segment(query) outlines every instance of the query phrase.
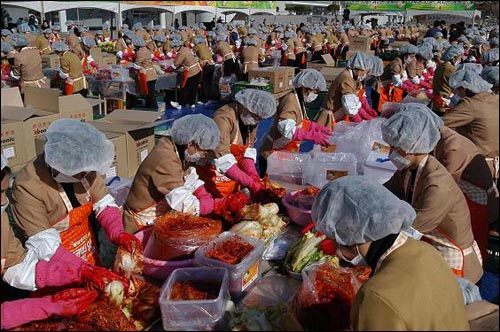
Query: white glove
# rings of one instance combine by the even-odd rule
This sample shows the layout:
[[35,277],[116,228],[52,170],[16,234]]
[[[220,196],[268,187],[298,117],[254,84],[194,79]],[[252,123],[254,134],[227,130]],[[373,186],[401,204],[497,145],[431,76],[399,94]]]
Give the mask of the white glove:
[[349,116],[353,116],[357,114],[362,105],[357,95],[352,94],[348,94],[346,95],[342,95],[341,100],[341,102],[345,110]]
[[417,74],[415,77],[411,79],[411,82],[418,85],[420,83],[420,79]]
[[121,59],[122,59],[123,53],[122,51],[118,51],[116,54],[117,57]]
[[143,68],[135,63],[133,63],[133,67],[138,70],[141,70]]
[[171,58],[172,56],[172,52],[169,52],[165,55],[167,55],[167,57]]

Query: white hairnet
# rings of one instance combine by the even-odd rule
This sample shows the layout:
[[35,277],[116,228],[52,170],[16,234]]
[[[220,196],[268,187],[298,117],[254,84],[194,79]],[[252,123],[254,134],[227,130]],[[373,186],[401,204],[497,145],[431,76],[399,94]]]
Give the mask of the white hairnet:
[[458,45],[452,45],[446,49],[441,58],[441,60],[446,61],[452,60],[455,57],[460,56],[464,54],[464,49],[462,46]]
[[409,44],[407,44],[405,45],[399,49],[399,54],[402,55],[412,54],[416,54],[418,53],[418,49],[415,45]]
[[437,43],[440,45],[440,49],[438,50],[440,51],[444,50],[451,46],[450,42],[448,40],[444,39],[441,41]]
[[436,38],[442,38],[443,37],[443,33],[441,32],[436,32],[435,34]]
[[1,52],[5,54],[6,54],[12,50],[10,49],[12,49],[10,45],[2,40],[1,43]]
[[361,176],[344,176],[325,185],[321,190],[312,207],[312,218],[315,222],[315,228],[342,246],[351,246],[381,239],[391,234],[397,234],[410,228],[417,214],[411,205],[401,200],[382,185],[369,177]]
[[146,44],[143,38],[135,35],[135,36],[132,37],[132,42],[133,46],[138,47],[145,47],[146,45]]
[[248,31],[248,35],[256,35],[257,33],[257,31],[253,28],[249,28]]
[[194,115],[187,115],[179,119],[174,122],[170,131],[172,139],[176,145],[186,145],[191,142],[196,143],[201,149],[208,150],[213,150],[220,144],[220,132],[218,127],[214,120],[201,114]]
[[248,46],[257,46],[257,42],[256,40],[252,38],[248,38],[247,40],[246,38],[245,44]]
[[110,28],[110,25],[108,23],[105,23],[102,25],[102,29],[105,30]]
[[293,81],[293,84],[295,88],[305,87],[306,88],[315,90],[316,89],[320,91],[326,91],[326,81],[323,75],[318,71],[314,69],[305,69],[296,75]]
[[197,36],[195,39],[194,43],[197,44],[201,44],[205,43],[205,38],[202,36]]
[[95,34],[96,36],[103,35],[103,34],[102,30],[98,30],[94,32],[96,33]]
[[285,39],[289,39],[293,38],[293,35],[291,31],[285,31],[284,36]]
[[48,29],[45,29],[41,32],[44,34],[48,34],[52,33],[52,29],[50,28],[46,28]]
[[490,46],[494,47],[498,47],[499,45],[499,38],[497,37],[493,37],[495,38],[492,38],[489,40],[490,44]]
[[415,154],[422,153],[428,153],[433,150],[440,139],[440,129],[443,125],[443,121],[426,106],[418,103],[408,103],[400,106],[397,113],[382,124],[382,133],[384,141],[393,147],[401,148],[407,153]]
[[3,170],[8,164],[8,160],[2,153],[1,156],[1,168],[2,172]]
[[12,34],[10,38],[10,43],[15,47],[22,47],[26,46],[28,42],[26,37],[27,36],[16,33],[14,34]]
[[127,30],[125,31],[124,32],[124,36],[129,39],[132,40],[135,35],[131,30]]
[[481,55],[481,63],[484,64],[490,64],[499,61],[499,49],[497,48],[492,48],[494,49],[490,49]]
[[462,43],[466,43],[468,42],[468,38],[463,35],[461,36],[457,39],[457,42]]
[[418,55],[426,60],[429,60],[433,58],[433,48],[431,44],[425,43],[423,43],[418,46],[418,51],[417,55]]
[[63,52],[69,50],[68,46],[65,43],[61,42],[54,42],[52,45],[52,49],[57,52]]
[[86,46],[91,48],[92,47],[96,46],[96,43],[94,38],[88,37],[83,37],[82,39],[82,43]]
[[183,44],[182,43],[181,41],[177,39],[173,39],[170,43],[170,46],[173,47],[179,47]]
[[471,70],[475,72],[479,75],[480,75],[483,69],[483,67],[481,64],[475,63],[461,63],[458,68],[458,70]]
[[2,29],[1,31],[1,35],[3,36],[7,36],[12,34],[10,30],[6,29]]
[[370,56],[370,59],[372,63],[372,67],[370,70],[370,74],[376,77],[381,77],[384,71],[384,64],[382,59],[377,56]]
[[371,64],[370,59],[367,54],[366,54],[362,52],[355,52],[349,59],[346,64],[346,67],[351,69],[355,69],[368,70]]
[[432,45],[433,50],[439,50],[436,48],[438,48],[440,43],[438,43],[436,39],[432,37],[427,37],[423,39],[423,43],[426,43]]
[[158,36],[154,36],[152,39],[158,42],[164,43],[164,41],[165,43],[167,39],[166,36],[162,35],[156,35]]
[[133,27],[134,30],[139,30],[143,28],[143,27],[141,22],[138,22],[134,24]]
[[487,66],[489,67],[485,67],[481,73],[481,77],[486,81],[491,84],[495,87],[499,87],[499,67],[495,66]]
[[467,70],[460,70],[455,72],[450,76],[449,80],[449,84],[452,89],[456,89],[462,87],[476,94],[488,91],[492,88],[491,84],[484,80],[477,74],[473,71]]
[[66,175],[72,176],[81,172],[87,172],[96,171],[103,175],[108,170],[112,163],[114,156],[114,145],[104,134],[91,125],[74,119],[61,119],[52,123],[46,131],[46,142],[44,147],[45,155],[45,160],[49,166]]
[[153,30],[158,31],[162,30],[161,29],[161,26],[159,25],[154,25],[153,28]]
[[276,113],[276,101],[273,95],[269,92],[255,89],[244,89],[235,94],[235,100],[238,102],[252,113],[259,116],[260,118],[265,119],[269,118]]

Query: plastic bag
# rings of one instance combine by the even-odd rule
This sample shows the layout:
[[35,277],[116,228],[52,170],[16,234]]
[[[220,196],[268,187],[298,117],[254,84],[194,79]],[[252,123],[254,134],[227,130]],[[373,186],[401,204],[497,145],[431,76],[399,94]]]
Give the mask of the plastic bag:
[[355,156],[351,153],[315,153],[312,160],[305,168],[303,172],[304,179],[304,183],[320,188],[322,188],[327,183],[343,176],[350,175],[357,175],[357,161]]
[[200,247],[219,235],[222,231],[222,223],[219,221],[195,216],[179,212],[170,212],[158,218],[157,218],[153,226],[153,233],[145,248],[145,255],[150,258],[165,261],[192,258],[195,251]]

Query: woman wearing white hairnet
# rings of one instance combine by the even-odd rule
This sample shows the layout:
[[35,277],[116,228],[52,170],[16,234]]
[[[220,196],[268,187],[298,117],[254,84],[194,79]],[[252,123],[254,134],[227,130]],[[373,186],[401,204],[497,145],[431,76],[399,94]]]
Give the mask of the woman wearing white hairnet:
[[416,55],[419,49],[414,45],[409,44],[402,47],[399,51],[399,57],[394,59],[384,70],[384,73],[382,79],[387,87],[385,93],[385,97],[388,101],[395,102],[401,102],[403,98],[403,83],[409,79],[413,78],[413,76],[409,77],[407,69],[414,75],[416,75],[415,65],[416,67]]
[[[30,237],[26,242],[26,250],[12,230],[6,210],[10,202],[6,194],[10,181],[11,172],[6,158],[1,154],[1,198],[2,202],[1,223],[1,273],[3,280],[17,289],[16,295],[21,295],[20,289],[31,291],[47,287],[59,287],[72,284],[88,283],[103,290],[106,284],[114,280],[126,281],[106,269],[93,266],[85,262],[61,246],[58,232],[54,229],[49,229],[38,233]],[[8,302],[3,302],[1,308],[1,329],[9,329],[31,321],[45,319],[52,315],[65,316],[75,315],[85,309],[99,295],[94,291],[83,291],[79,294],[75,293],[70,298],[59,300],[52,296],[24,299]],[[10,301],[8,291],[2,287],[3,300]]]
[[125,230],[131,234],[153,224],[156,218],[162,215],[170,209],[197,215],[207,215],[213,212],[216,206],[220,211],[220,206],[226,204],[231,199],[242,202],[242,206],[246,203],[241,196],[230,196],[224,200],[215,200],[206,191],[194,167],[204,165],[213,159],[214,150],[220,142],[220,134],[216,124],[213,120],[203,115],[188,115],[175,121],[171,129],[171,138],[162,138],[151,152],[141,164],[136,174],[124,207],[124,216]]
[[220,131],[220,141],[215,150],[214,166],[208,165],[196,168],[208,191],[215,197],[227,196],[237,191],[240,185],[249,189],[252,194],[265,189],[256,170],[257,151],[253,146],[256,140],[257,126],[261,119],[268,119],[276,114],[276,102],[273,95],[269,92],[253,89],[245,89],[238,92],[235,96],[235,101],[220,108],[216,111],[213,117]]
[[244,41],[245,45],[241,54],[241,60],[243,65],[243,69],[242,71],[246,82],[248,79],[248,71],[254,69],[259,68],[259,62],[263,62],[265,59],[261,54],[259,49],[257,46],[257,42],[254,38],[249,38]]
[[330,87],[321,111],[316,117],[315,122],[332,130],[339,121],[349,121],[360,122],[364,119],[371,119],[372,117],[364,111],[361,101],[359,97],[359,93],[362,89],[362,85],[368,74],[369,70],[372,66],[369,56],[361,52],[357,52],[347,61],[346,69],[338,75]]
[[95,39],[89,37],[83,37],[82,40],[83,48],[85,52],[85,55],[82,61],[84,61],[82,63],[83,71],[85,75],[90,75],[98,70],[99,66],[98,65],[95,61],[90,53],[91,49],[97,47]]
[[368,108],[376,110],[377,113],[371,115],[378,116],[378,112],[380,112],[382,107],[383,103],[388,101],[383,99],[384,92],[384,88],[381,80],[384,70],[384,65],[382,59],[377,56],[371,56],[372,67],[369,72],[370,77],[367,81],[366,88],[367,86],[366,93],[367,97],[361,100],[362,104],[365,109]]
[[338,248],[337,255],[344,260],[354,265],[369,265],[372,269],[372,277],[363,284],[357,293],[350,313],[352,329],[361,331],[372,330],[469,330],[460,286],[446,264],[436,251],[426,243],[412,239],[407,233],[415,218],[415,212],[411,206],[394,195],[377,182],[365,177],[357,176],[346,176],[331,182],[321,190],[313,205],[312,214],[317,229],[336,242]]
[[121,212],[105,185],[100,175],[105,173],[112,163],[114,155],[113,144],[100,132],[91,125],[72,119],[61,119],[51,124],[47,130],[44,152],[24,167],[17,176],[12,191],[12,211],[17,223],[28,237],[49,229],[56,229],[59,233],[61,243],[65,248],[90,264],[95,264],[98,260],[96,240],[92,230],[90,219],[95,217],[113,244],[124,246],[129,252],[141,244],[136,238],[124,232]]
[[[146,107],[155,110],[159,109],[156,98],[156,89],[157,75],[152,63],[152,53],[144,39],[139,36],[132,36],[132,44],[136,50],[134,62],[134,67],[138,72],[138,78],[139,92],[146,100]],[[137,97],[131,94],[127,94],[127,107],[134,108],[137,102]],[[142,31],[147,34],[143,29]]]
[[417,212],[417,216],[412,226],[415,230],[415,238],[422,238],[433,245],[448,263],[455,274],[477,283],[483,275],[481,254],[473,235],[470,216],[464,196],[456,182],[447,170],[429,153],[433,151],[441,137],[439,120],[423,105],[410,103],[402,106],[404,110],[397,113],[382,124],[382,132],[383,138],[391,147],[390,159],[398,169],[394,176],[384,185],[395,195],[411,204]]
[[233,52],[231,48],[226,41],[226,34],[217,34],[216,39],[217,43],[214,49],[214,53],[222,57],[223,61],[223,76],[231,76],[233,73],[237,78],[238,80],[242,80],[243,77],[240,69],[240,65]]
[[82,64],[82,61],[85,56],[85,53],[82,48],[83,55],[81,60],[74,52],[70,51],[67,45],[61,42],[57,42],[52,45],[52,47],[55,53],[60,56],[60,68],[58,72],[59,77],[64,80],[64,95],[71,95],[75,93],[79,93],[86,97],[87,93],[87,81],[84,75]]
[[438,66],[435,72],[433,80],[433,111],[440,115],[444,114],[449,110],[451,99],[453,96],[453,90],[449,84],[449,79],[453,73],[457,70],[457,67],[464,53],[463,46],[453,45],[447,48],[441,58],[444,62]]
[[202,70],[200,63],[197,58],[195,58],[191,50],[187,47],[182,45],[180,41],[174,39],[170,45],[176,50],[177,54],[173,67],[175,69],[182,68],[183,78],[180,84],[180,94],[179,103],[172,102],[171,105],[179,109],[183,106],[190,105],[191,108],[194,108],[196,99],[197,92]]
[[308,119],[304,103],[312,103],[318,96],[318,92],[326,90],[326,82],[322,74],[316,70],[312,69],[306,69],[296,75],[293,83],[295,89],[280,99],[277,109],[277,114],[273,125],[260,150],[261,157],[259,161],[261,175],[265,174],[267,167],[266,159],[275,151],[282,150],[298,153],[302,142],[307,140],[317,144],[328,146],[328,139],[332,132],[329,128],[320,125]]

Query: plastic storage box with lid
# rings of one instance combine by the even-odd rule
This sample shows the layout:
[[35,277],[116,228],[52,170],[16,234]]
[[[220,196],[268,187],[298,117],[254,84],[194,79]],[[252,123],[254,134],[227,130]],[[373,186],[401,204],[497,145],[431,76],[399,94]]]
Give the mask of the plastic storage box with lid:
[[[238,298],[251,286],[258,280],[261,278],[262,267],[261,266],[261,260],[264,249],[264,241],[254,238],[247,237],[230,232],[225,232],[220,234],[217,238],[211,241],[207,244],[199,248],[195,253],[194,264],[198,266],[223,267],[229,269],[230,279],[229,288],[232,298]],[[206,256],[208,251],[227,240],[231,239],[231,238],[235,237],[241,241],[251,244],[254,247],[252,251],[245,256],[239,264],[229,264]]]
[[307,153],[302,154],[283,151],[276,151],[267,158],[268,164],[267,173],[270,180],[277,182],[286,188],[286,183],[297,185],[303,185],[303,170],[311,160],[311,154]]
[[327,183],[343,176],[350,175],[357,175],[357,161],[355,156],[350,153],[329,153],[315,152],[312,159],[307,165],[303,172],[305,184],[312,185],[321,188]]
[[[227,302],[229,299],[228,289],[229,281],[229,271],[221,267],[191,267],[189,268],[181,268],[174,271],[162,287],[159,300],[163,324],[163,328],[168,331],[210,330],[211,330],[223,319]],[[177,282],[188,282],[186,281],[201,282],[209,282],[213,281],[221,284],[217,298],[209,300],[170,300],[173,287]]]

